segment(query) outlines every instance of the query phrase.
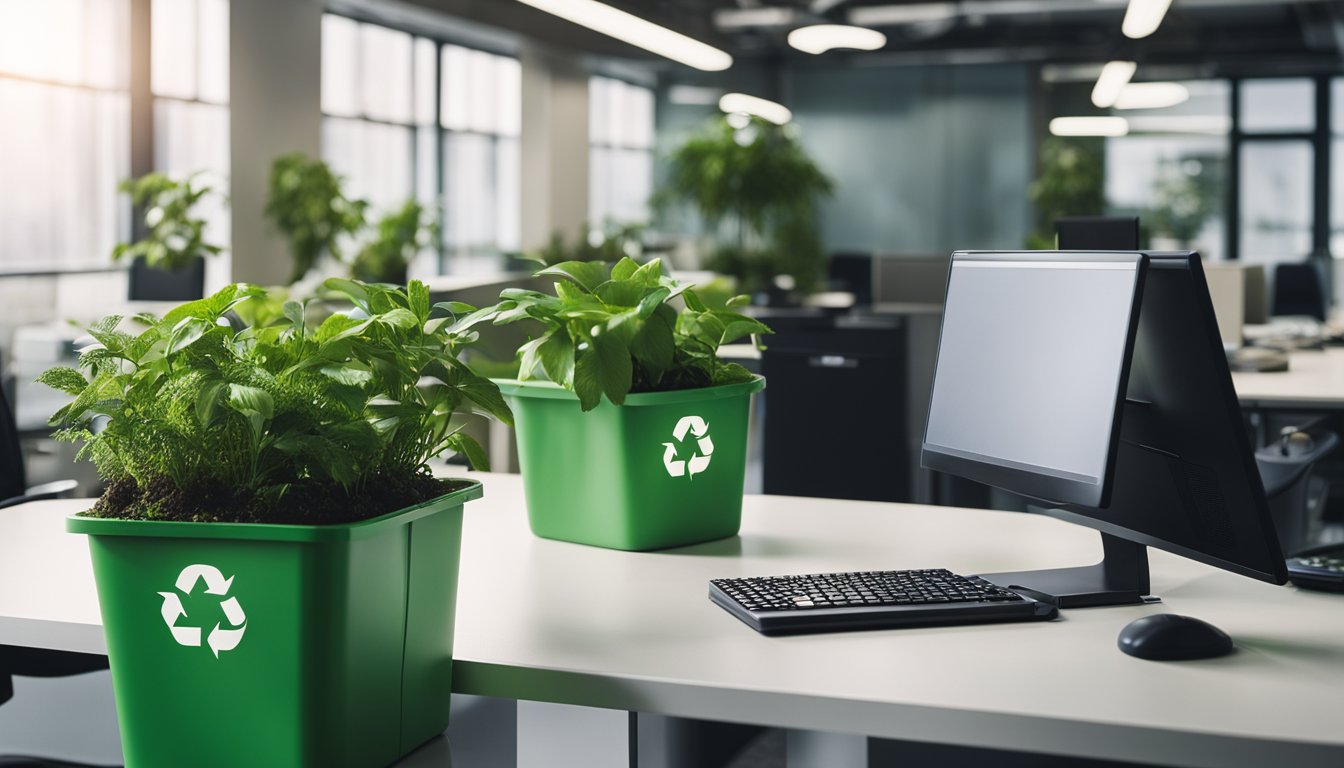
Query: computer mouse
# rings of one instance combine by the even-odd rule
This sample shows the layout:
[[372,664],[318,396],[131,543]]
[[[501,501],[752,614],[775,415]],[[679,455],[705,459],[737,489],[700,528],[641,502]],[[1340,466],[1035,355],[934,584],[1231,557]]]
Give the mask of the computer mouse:
[[1132,621],[1119,634],[1117,644],[1122,651],[1129,655],[1148,660],[1185,660],[1213,658],[1230,654],[1234,648],[1232,640],[1226,633],[1211,624],[1192,617],[1168,613],[1148,616]]

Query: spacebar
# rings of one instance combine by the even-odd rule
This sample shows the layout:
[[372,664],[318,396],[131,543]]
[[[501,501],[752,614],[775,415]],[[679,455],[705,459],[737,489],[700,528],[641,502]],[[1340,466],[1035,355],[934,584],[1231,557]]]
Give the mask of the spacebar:
[[953,603],[883,606],[843,607],[754,613],[753,617],[759,622],[763,631],[789,632],[828,631],[844,628],[886,628],[984,623],[1043,618],[1037,611],[1037,603],[1030,601],[1014,602]]

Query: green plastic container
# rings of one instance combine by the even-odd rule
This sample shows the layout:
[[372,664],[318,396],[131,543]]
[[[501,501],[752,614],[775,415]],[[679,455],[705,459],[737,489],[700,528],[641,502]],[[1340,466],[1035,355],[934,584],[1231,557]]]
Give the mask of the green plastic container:
[[446,729],[449,715],[452,645],[463,504],[482,495],[479,482],[425,503],[365,521],[328,526],[133,521],[70,516],[68,531],[88,534],[109,655],[125,761],[128,768],[384,767]]
[[540,537],[624,550],[649,550],[692,544],[736,535],[740,527],[750,397],[766,385],[759,375],[749,382],[708,388],[628,395],[623,406],[615,406],[604,399],[593,411],[582,413],[577,396],[550,382],[496,381],[513,411],[531,529]]

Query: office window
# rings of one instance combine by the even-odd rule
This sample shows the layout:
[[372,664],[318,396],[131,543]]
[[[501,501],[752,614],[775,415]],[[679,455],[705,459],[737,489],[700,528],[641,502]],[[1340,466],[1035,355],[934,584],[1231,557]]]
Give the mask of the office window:
[[1305,259],[1312,250],[1312,210],[1313,148],[1308,140],[1247,142],[1241,148],[1240,223],[1240,253],[1243,260],[1254,263],[1296,262]]
[[441,49],[441,86],[439,123],[442,128],[443,220],[443,241],[450,271],[470,271],[479,266],[490,269],[497,254],[518,249],[520,236],[521,178],[519,139],[521,128],[521,68],[517,59],[447,44]]
[[645,222],[650,218],[648,204],[653,188],[654,100],[652,90],[607,77],[592,77],[589,85],[590,125],[589,219],[593,226]]
[[1315,109],[1315,84],[1308,78],[1248,79],[1241,84],[1240,129],[1247,133],[1280,133],[1309,132],[1314,130],[1316,120]]
[[1105,139],[1105,196],[1108,209],[1113,213],[1139,215],[1149,239],[1150,248],[1196,248],[1208,259],[1227,259],[1225,239],[1225,200],[1230,122],[1230,86],[1222,81],[1183,81],[1190,100],[1169,108],[1116,111],[1131,123],[1131,135]]
[[229,170],[229,0],[153,0],[151,7],[151,89],[154,96],[154,168],[176,178],[201,171],[204,181],[217,191],[201,203],[200,213],[206,221],[205,241],[226,247],[230,240],[230,220],[227,202]]
[[[375,215],[395,208],[413,197],[428,202],[434,198],[434,153],[421,151],[420,133],[433,125],[434,42],[401,31],[333,15],[323,16],[321,105],[324,113],[322,144],[322,156],[346,181],[347,194],[370,201]],[[431,102],[426,108],[424,94],[427,87]]]
[[129,232],[129,204],[116,194],[116,184],[129,173],[130,136],[129,83],[129,3],[125,0],[0,0],[0,159],[0,272],[91,269],[107,266],[112,247]]

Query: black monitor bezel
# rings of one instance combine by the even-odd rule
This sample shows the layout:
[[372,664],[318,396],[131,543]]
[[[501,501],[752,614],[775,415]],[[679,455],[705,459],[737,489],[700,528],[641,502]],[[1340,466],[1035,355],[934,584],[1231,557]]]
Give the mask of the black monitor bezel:
[[[1129,375],[1148,261],[1147,255],[1138,251],[957,251],[952,254],[944,298],[944,308],[951,287],[952,271],[959,261],[1077,261],[1082,257],[1097,262],[1130,263],[1135,264],[1135,282],[1123,352],[1124,356],[1115,388],[1106,466],[1097,483],[1069,479],[1047,471],[1032,471],[989,460],[983,461],[950,454],[927,441],[928,420],[932,418],[932,407],[926,418],[925,435],[921,442],[921,466],[935,471],[946,472],[997,487],[1011,489],[1015,493],[1052,505],[1073,504],[1088,507],[1108,506],[1112,488],[1126,385]],[[941,319],[931,392],[937,381],[938,356],[941,352],[943,325]]]

